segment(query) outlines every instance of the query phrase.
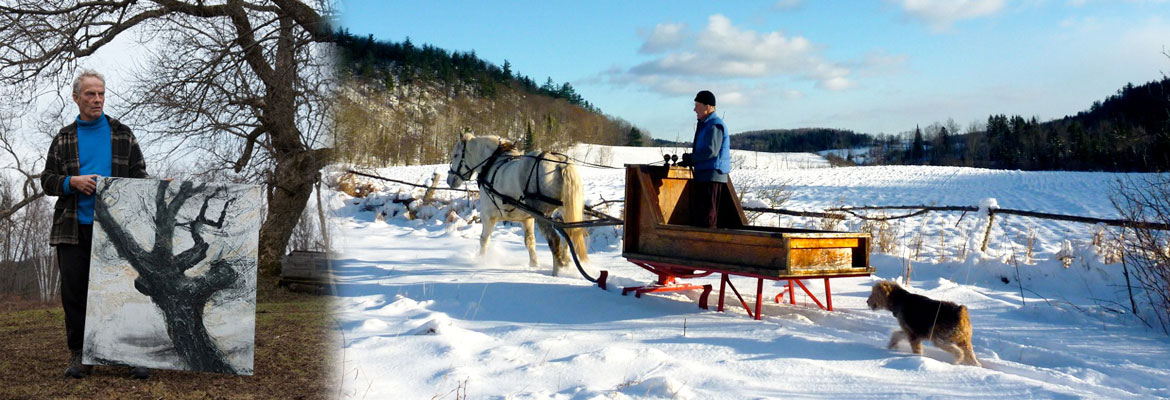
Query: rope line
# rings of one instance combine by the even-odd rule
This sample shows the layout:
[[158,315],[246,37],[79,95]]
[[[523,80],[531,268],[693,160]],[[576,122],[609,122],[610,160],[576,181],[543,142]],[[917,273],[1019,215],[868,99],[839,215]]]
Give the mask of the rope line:
[[[430,186],[418,184],[384,177],[352,170],[346,170],[347,173],[351,173],[355,175],[391,182],[397,183],[410,186],[430,189]],[[478,190],[457,188],[436,187],[433,189],[466,192],[478,193]]]

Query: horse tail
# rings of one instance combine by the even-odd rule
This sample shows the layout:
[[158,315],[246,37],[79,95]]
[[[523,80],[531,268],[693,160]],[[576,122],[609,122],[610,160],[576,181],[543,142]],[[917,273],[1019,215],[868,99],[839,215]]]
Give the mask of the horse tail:
[[[583,183],[578,173],[576,166],[571,163],[566,163],[562,170],[562,191],[563,215],[565,223],[571,223],[584,221],[584,194]],[[566,231],[574,247],[579,260],[583,262],[588,261],[587,252],[587,233],[586,228],[571,228]]]

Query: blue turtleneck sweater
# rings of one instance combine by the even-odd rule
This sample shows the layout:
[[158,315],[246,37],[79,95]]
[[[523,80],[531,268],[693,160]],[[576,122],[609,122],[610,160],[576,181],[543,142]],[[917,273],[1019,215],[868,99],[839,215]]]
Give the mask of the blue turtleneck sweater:
[[[109,177],[112,173],[111,129],[104,112],[98,119],[87,121],[77,118],[78,149],[80,170],[79,175],[85,175],[95,174],[104,177]],[[93,223],[95,196],[78,193],[78,223],[88,225]],[[64,181],[64,193],[74,193],[69,184],[70,177]]]

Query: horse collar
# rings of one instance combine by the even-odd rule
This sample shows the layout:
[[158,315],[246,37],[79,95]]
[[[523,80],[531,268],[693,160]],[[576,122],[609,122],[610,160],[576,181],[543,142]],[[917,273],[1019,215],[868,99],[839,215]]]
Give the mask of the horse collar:
[[491,168],[496,164],[500,157],[502,155],[507,152],[501,147],[497,147],[497,149],[487,158],[483,164],[482,168],[480,169],[479,174],[482,177],[486,177]]

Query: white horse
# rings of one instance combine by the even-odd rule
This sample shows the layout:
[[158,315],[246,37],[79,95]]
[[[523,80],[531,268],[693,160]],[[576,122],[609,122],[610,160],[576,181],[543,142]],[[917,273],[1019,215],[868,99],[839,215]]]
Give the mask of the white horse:
[[[530,267],[539,267],[535,251],[534,222],[539,225],[554,256],[553,276],[570,262],[567,246],[548,223],[534,221],[533,217],[507,199],[517,201],[549,217],[559,208],[564,222],[569,223],[583,221],[584,195],[582,182],[574,164],[564,155],[535,151],[523,154],[514,149],[513,144],[495,136],[476,137],[466,133],[453,149],[447,182],[451,188],[458,187],[477,173],[480,190],[478,208],[482,223],[480,242],[480,256],[485,253],[494,226],[500,221],[522,222]],[[580,262],[587,261],[585,228],[566,229]]]

